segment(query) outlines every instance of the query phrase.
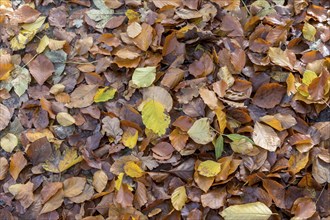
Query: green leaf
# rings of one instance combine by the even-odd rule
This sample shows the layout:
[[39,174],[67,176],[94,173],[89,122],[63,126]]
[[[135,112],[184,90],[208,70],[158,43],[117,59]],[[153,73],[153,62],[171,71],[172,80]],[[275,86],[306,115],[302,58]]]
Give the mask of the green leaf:
[[216,140],[214,145],[215,149],[215,153],[216,159],[220,158],[224,149],[224,140],[222,135],[220,135]]
[[162,135],[166,133],[166,129],[167,129],[170,123],[170,117],[164,113],[165,109],[163,105],[159,102],[154,100],[150,100],[145,103],[144,104],[142,110],[142,119],[144,124],[147,128],[152,130],[155,134]]
[[149,87],[154,81],[156,77],[156,68],[157,67],[154,66],[150,67],[136,68],[133,74],[132,79],[133,84],[137,86],[138,88],[145,87]]
[[246,141],[252,144],[254,144],[254,142],[249,138],[245,136],[237,134],[227,134],[229,135],[224,135],[227,136],[230,140],[235,141],[240,141],[242,139],[246,139]]
[[176,188],[172,194],[171,197],[171,201],[174,208],[179,211],[182,209],[185,204],[187,200],[187,196],[185,187],[183,186],[179,186],[181,187]]
[[193,141],[199,144],[206,144],[210,142],[214,139],[215,135],[215,133],[211,131],[211,127],[208,118],[202,118],[194,122],[193,126],[187,132],[190,138],[192,138]]
[[220,214],[225,220],[235,220],[239,219],[250,220],[266,220],[272,215],[272,211],[264,204],[260,202],[253,202],[255,203],[250,203],[239,205],[233,205],[223,210]]
[[104,87],[106,88],[99,88],[94,97],[94,102],[98,103],[101,102],[105,102],[111,99],[113,99],[117,90],[113,88],[109,87]]

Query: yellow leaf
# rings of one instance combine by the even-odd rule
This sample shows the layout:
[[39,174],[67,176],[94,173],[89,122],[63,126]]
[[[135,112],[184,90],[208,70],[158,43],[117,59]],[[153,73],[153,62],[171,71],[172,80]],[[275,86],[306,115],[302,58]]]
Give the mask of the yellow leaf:
[[94,97],[94,102],[98,103],[101,102],[105,102],[114,98],[115,94],[117,90],[113,88],[109,87],[104,87],[106,88],[102,88],[98,89]]
[[133,161],[129,161],[128,163],[127,161],[124,167],[124,170],[127,175],[133,178],[138,178],[142,176],[143,176],[144,171],[134,162]]
[[82,161],[83,159],[80,155],[79,157],[77,150],[73,149],[74,148],[70,148],[64,152],[63,155],[57,154],[56,158],[54,160],[50,161],[48,161],[44,164],[42,166],[45,170],[51,172],[56,173],[60,173],[68,169],[74,165]]
[[51,50],[57,50],[62,49],[66,42],[65,40],[59,41],[60,40],[49,39],[49,45],[48,45]]
[[115,188],[118,192],[120,188],[121,187],[124,174],[125,173],[119,173],[118,178],[119,179],[115,180]]
[[221,170],[221,164],[214,161],[208,160],[200,163],[197,170],[198,170],[199,174],[206,177],[213,177],[217,175]]
[[128,19],[129,19],[129,23],[136,21],[138,21],[140,16],[140,15],[139,13],[134,11],[135,10],[129,9],[128,9],[125,14]]
[[35,22],[26,24],[24,24],[23,23],[22,28],[25,30],[33,32],[31,31],[37,31],[41,28],[45,21],[46,17],[44,16],[40,16]]
[[295,78],[293,74],[291,73],[290,73],[287,78],[286,80],[287,86],[287,95],[289,96],[296,93],[297,91],[295,87]]
[[63,126],[69,126],[75,123],[75,119],[69,114],[65,112],[61,112],[56,115],[56,119],[59,124]]
[[41,53],[45,50],[49,43],[49,39],[47,35],[44,35],[40,41],[38,47],[37,46],[36,52],[40,54]]
[[230,206],[223,210],[220,214],[225,220],[235,220],[239,219],[250,220],[268,220],[268,218],[272,215],[272,211],[264,204],[260,202],[253,202],[255,203],[250,203],[239,205],[234,205]]
[[166,133],[166,129],[167,129],[170,123],[170,117],[164,113],[165,109],[163,105],[161,103],[154,100],[150,100],[145,103],[142,109],[142,119],[144,124],[147,128],[152,130],[155,134],[162,135]]
[[315,41],[316,28],[312,25],[306,22],[305,22],[302,30],[304,38],[309,41]]
[[26,134],[27,139],[31,142],[33,142],[41,138],[46,137],[47,137],[47,140],[51,142],[54,141],[55,138],[52,132],[48,129],[44,129],[40,130],[37,130],[39,131],[33,130],[29,130]]
[[318,77],[316,73],[315,72],[310,70],[306,70],[303,75],[303,77],[302,81],[305,85],[309,86],[312,82],[314,79]]
[[136,146],[138,138],[138,131],[136,129],[132,128],[128,128],[128,129],[124,131],[122,138],[122,141],[123,145],[131,149],[132,149]]
[[187,196],[185,187],[183,186],[179,186],[181,187],[176,188],[172,194],[171,197],[171,201],[174,208],[179,211],[182,209],[185,204],[187,200]]
[[220,134],[224,134],[223,133],[225,129],[227,124],[226,113],[221,110],[221,108],[217,108],[215,111],[219,125]]
[[2,137],[0,141],[0,145],[4,151],[5,150],[7,152],[11,153],[17,145],[18,144],[18,140],[16,136],[17,135],[15,135],[11,133],[7,133],[6,135]]
[[8,54],[2,50],[0,50],[0,80],[5,80],[10,76],[10,72],[14,69],[14,65],[12,63],[10,54]]

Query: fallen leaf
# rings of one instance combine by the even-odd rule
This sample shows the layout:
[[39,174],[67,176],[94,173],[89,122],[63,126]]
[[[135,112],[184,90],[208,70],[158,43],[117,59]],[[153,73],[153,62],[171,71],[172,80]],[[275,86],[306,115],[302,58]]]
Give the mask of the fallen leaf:
[[31,23],[35,21],[40,15],[41,13],[33,8],[27,5],[22,5],[22,6],[18,8],[15,12],[15,18],[16,18],[18,23]]
[[26,153],[33,165],[36,165],[40,163],[44,162],[51,156],[52,152],[52,147],[47,137],[43,137],[34,141],[30,144],[26,150]]
[[133,73],[132,80],[133,84],[138,88],[149,87],[154,81],[156,77],[156,68],[157,67],[154,66],[150,67],[136,68]]
[[125,146],[131,149],[132,149],[136,146],[138,139],[138,131],[136,129],[129,127],[128,129],[124,131],[122,138],[122,142],[124,145]]
[[154,100],[160,102],[165,108],[167,112],[170,112],[172,109],[173,105],[173,101],[172,97],[169,92],[165,89],[159,86],[150,86],[152,87],[145,88],[143,91],[143,99],[146,101],[150,100]]
[[106,87],[98,89],[94,97],[94,102],[98,103],[101,102],[105,102],[110,100],[114,98],[115,94],[117,91],[116,89],[109,87]]
[[285,208],[285,190],[284,186],[276,181],[268,179],[263,179],[262,182],[263,182],[263,186],[278,208]]
[[77,196],[82,193],[86,184],[86,178],[82,177],[72,177],[63,181],[63,196],[66,197],[73,197]]
[[66,150],[65,150],[63,154],[56,154],[56,157],[51,160],[47,160],[42,166],[45,170],[51,172],[56,173],[60,173],[68,169],[74,165],[82,161],[83,159],[80,155],[79,157],[77,150],[73,149],[75,148],[70,148]]
[[29,71],[25,68],[19,67],[17,67],[12,71],[11,75],[15,78],[11,81],[12,86],[13,85],[15,93],[20,97],[23,95],[28,88],[29,84],[31,81],[31,77]]
[[56,119],[59,124],[63,126],[69,126],[75,123],[75,119],[69,114],[65,112],[61,112],[56,115]]
[[0,80],[5,80],[9,77],[10,73],[14,68],[14,64],[12,63],[10,54],[4,53],[5,54],[0,53]]
[[91,184],[86,184],[84,189],[82,193],[77,196],[73,197],[70,197],[69,200],[75,203],[82,203],[86,201],[86,200],[90,200],[93,196],[94,194],[94,190],[93,186],[89,185]]
[[238,205],[233,205],[226,208],[221,212],[219,214],[226,220],[234,220],[238,219],[253,220],[268,220],[268,218],[272,215],[272,211],[264,204],[260,202],[253,202],[255,203],[250,203]]
[[210,123],[208,118],[202,118],[196,121],[195,121],[191,128],[187,132],[190,138],[192,138],[194,141],[195,142],[199,144],[206,144],[210,142],[214,139],[215,135],[215,134],[211,129]]
[[108,181],[108,177],[106,173],[102,170],[99,170],[95,172],[93,176],[93,180],[92,184],[95,190],[100,193],[101,192],[105,189],[106,186]]
[[179,186],[181,187],[176,188],[172,194],[171,197],[171,202],[174,208],[179,211],[182,209],[185,204],[187,200],[187,196],[185,187],[183,186]]
[[309,41],[310,41],[314,42],[315,40],[315,36],[316,32],[317,32],[315,27],[307,22],[305,22],[302,30],[304,38]]
[[214,144],[215,149],[215,153],[216,159],[219,159],[221,156],[224,149],[224,141],[222,135],[219,135],[219,136],[216,140]]
[[7,159],[4,157],[0,157],[0,181],[6,178],[9,167],[9,165]]
[[6,128],[9,123],[11,118],[11,114],[8,108],[4,105],[0,103],[0,110],[1,114],[0,121],[0,131],[1,131],[5,128]]
[[106,6],[104,1],[102,0],[93,0],[94,4],[98,9],[92,9],[86,12],[86,13],[88,16],[90,18],[96,22],[97,22],[96,27],[101,29],[105,27],[110,19],[111,19],[114,13],[114,10],[109,8]]
[[294,203],[292,207],[291,212],[294,216],[292,219],[296,220],[301,219],[307,219],[313,216],[316,211],[316,205],[314,201],[310,198],[298,198]]
[[16,136],[17,135],[15,135],[11,133],[7,133],[6,135],[1,138],[0,143],[1,148],[7,152],[11,153],[17,145],[18,144],[18,140]]
[[90,106],[93,103],[94,99],[93,99],[97,91],[98,86],[96,85],[81,85],[78,87],[71,93],[69,106],[75,108],[82,108]]
[[118,118],[111,118],[108,116],[106,116],[106,117],[102,119],[102,132],[108,134],[106,135],[115,139],[115,142],[118,142],[121,138],[122,133],[123,135],[123,131],[120,127],[120,122]]
[[52,62],[47,58],[47,56],[40,54],[33,60],[32,60],[28,66],[31,74],[32,75],[39,85],[43,85],[47,79],[51,76],[54,71],[54,66]]
[[10,163],[9,172],[11,176],[12,176],[14,180],[18,180],[17,179],[20,173],[25,167],[27,165],[27,161],[24,156],[23,152],[19,152],[21,151],[17,152],[11,156]]
[[206,177],[213,177],[217,175],[221,170],[221,164],[214,161],[208,160],[200,163],[197,170],[198,170],[199,174]]
[[223,188],[219,189],[213,190],[205,194],[201,195],[201,200],[203,207],[208,207],[212,209],[218,209],[224,206],[226,202],[227,192],[225,188]]
[[64,193],[62,189],[59,189],[56,194],[49,199],[43,206],[39,214],[41,215],[42,214],[50,212],[55,210],[61,206],[64,200]]
[[141,27],[143,31],[141,31],[141,33],[139,35],[132,39],[133,43],[140,49],[143,51],[147,51],[152,42],[153,37],[153,33],[154,29],[150,25],[146,23],[142,23]]
[[61,189],[63,188],[63,183],[61,182],[48,182],[44,184],[42,189],[40,193],[41,195],[41,199],[43,204],[45,203],[52,197]]
[[281,141],[280,139],[274,130],[270,127],[262,124],[258,122],[255,123],[254,131],[252,137],[252,138],[256,145],[257,145],[269,151],[270,151],[274,152],[277,148],[281,146]]
[[288,67],[289,69],[293,69],[294,63],[295,65],[296,58],[295,54],[292,51],[286,50],[285,51],[281,50],[281,48],[270,47],[268,53],[268,55],[273,63],[282,67]]
[[144,174],[144,172],[139,165],[138,165],[134,162],[132,161],[128,161],[130,162],[126,162],[126,164],[124,166],[124,170],[126,174],[127,175],[133,178],[138,178],[143,176]]
[[253,98],[253,104],[257,105],[258,107],[270,109],[270,108],[274,108],[276,105],[280,104],[281,101],[286,92],[286,88],[277,83],[269,83],[263,85],[259,87],[256,93]]
[[132,38],[134,38],[140,34],[142,30],[142,28],[140,24],[136,22],[132,22],[132,23],[128,25],[127,30],[127,35]]
[[142,119],[144,124],[147,128],[152,130],[155,134],[162,135],[166,133],[166,129],[167,129],[170,123],[170,117],[164,113],[165,109],[163,105],[159,102],[154,100],[150,100],[145,103],[144,104],[142,110]]
[[13,196],[14,194],[15,199],[19,201],[22,206],[26,209],[31,206],[31,205],[34,201],[33,189],[34,185],[32,182],[29,181],[25,184],[16,184],[9,186],[8,190]]

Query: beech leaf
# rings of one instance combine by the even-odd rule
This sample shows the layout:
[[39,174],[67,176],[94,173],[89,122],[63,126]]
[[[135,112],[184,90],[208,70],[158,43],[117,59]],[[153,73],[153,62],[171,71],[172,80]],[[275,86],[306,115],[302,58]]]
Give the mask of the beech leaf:
[[268,218],[272,215],[272,211],[264,204],[260,202],[253,202],[255,203],[250,203],[239,205],[234,205],[230,206],[223,210],[220,214],[225,220],[235,220],[239,219],[250,220],[268,220]]
[[215,134],[211,129],[210,123],[208,118],[201,118],[194,122],[194,123],[187,133],[188,133],[189,137],[193,139],[194,141],[195,142],[199,144],[206,144],[210,142],[214,139],[215,135]]
[[185,187],[183,186],[179,186],[181,187],[176,188],[172,194],[171,197],[171,201],[174,208],[179,211],[182,209],[185,204],[187,200],[187,196]]

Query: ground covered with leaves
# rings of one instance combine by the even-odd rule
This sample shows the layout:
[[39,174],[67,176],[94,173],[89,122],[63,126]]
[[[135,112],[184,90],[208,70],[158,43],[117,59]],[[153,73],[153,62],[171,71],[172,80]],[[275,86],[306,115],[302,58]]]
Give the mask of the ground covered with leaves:
[[186,219],[191,220],[210,219],[295,219],[329,219],[330,213],[329,185],[330,143],[329,101],[330,79],[330,1],[323,0],[121,0],[0,0],[0,219],[44,219],[101,220]]

